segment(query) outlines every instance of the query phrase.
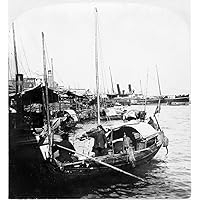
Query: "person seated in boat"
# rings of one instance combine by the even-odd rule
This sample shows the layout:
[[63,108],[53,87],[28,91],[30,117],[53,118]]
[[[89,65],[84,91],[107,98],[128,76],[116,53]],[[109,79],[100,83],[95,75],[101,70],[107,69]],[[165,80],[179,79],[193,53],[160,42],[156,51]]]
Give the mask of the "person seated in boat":
[[64,116],[64,112],[60,110],[57,112],[57,117],[60,118],[58,117],[63,117]]
[[67,132],[71,129],[71,124],[72,124],[74,120],[73,119],[69,114],[65,114],[65,115],[62,119],[60,125],[61,132],[62,131]]
[[101,113],[102,114],[100,115],[105,117],[106,116],[106,112],[104,108]]
[[139,111],[137,114],[137,119],[141,120],[139,121],[144,121],[146,116],[146,112],[144,111]]
[[[62,148],[56,146],[56,147],[59,151],[59,155],[56,159],[63,163],[68,162],[72,162],[77,160],[77,159],[74,155],[75,153],[68,151]],[[60,144],[58,145],[65,147],[74,151],[75,151],[75,150],[74,146],[70,143],[69,139],[68,134],[62,134],[61,137],[62,137],[62,141],[56,144]]]
[[97,130],[92,130],[87,132],[82,135],[83,136],[91,137],[94,138],[94,142],[93,151],[95,154],[95,156],[101,156],[107,154],[107,139],[105,134],[106,132],[104,128],[100,125],[97,128]]

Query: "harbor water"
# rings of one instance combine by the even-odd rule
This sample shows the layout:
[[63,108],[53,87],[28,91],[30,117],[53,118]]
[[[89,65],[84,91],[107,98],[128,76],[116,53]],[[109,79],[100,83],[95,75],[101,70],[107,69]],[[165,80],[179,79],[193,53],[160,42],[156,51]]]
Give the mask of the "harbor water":
[[[113,198],[149,199],[182,199],[189,198],[191,194],[191,148],[190,113],[191,105],[181,105],[179,106],[162,106],[161,113],[157,115],[161,128],[169,139],[168,154],[167,154],[166,148],[162,147],[156,155],[150,162],[130,171],[128,171],[146,180],[151,184],[146,184],[138,180],[117,172],[113,174],[103,175],[94,179],[90,179],[73,183],[63,183],[59,180],[59,184],[47,181],[44,188],[37,181],[34,187],[29,188],[29,192],[26,188],[27,184],[21,185],[23,195],[22,193],[15,195],[18,198],[66,198],[77,198],[95,199],[104,198],[108,199]],[[75,131],[75,136],[96,126],[96,121],[81,124],[77,124]],[[101,122],[106,126],[124,123],[119,121],[111,121]],[[154,113],[156,106],[152,105],[146,107],[148,113]],[[144,106],[134,106],[134,108],[144,109]],[[41,180],[45,178],[44,176],[40,176]],[[28,180],[28,184],[32,182],[32,180]],[[54,187],[49,188],[50,184]]]
[[[162,147],[160,150],[150,163],[148,163],[133,171],[133,173],[149,181],[149,185],[145,184],[121,174],[116,174],[112,176],[103,176],[91,181],[85,181],[77,185],[64,185],[61,193],[54,192],[55,197],[60,198],[124,198],[161,199],[165,198],[174,199],[180,199],[189,198],[191,193],[191,149],[190,151],[191,144],[190,121],[190,105],[186,106],[182,106],[163,106],[158,118],[162,129],[169,140],[169,144],[168,148],[169,152],[166,156],[167,150]],[[77,132],[81,132],[95,126],[94,122],[78,126]],[[152,114],[155,109],[155,106],[147,106],[147,112]],[[119,121],[112,121],[108,122],[102,122],[107,125],[112,124],[119,123]]]

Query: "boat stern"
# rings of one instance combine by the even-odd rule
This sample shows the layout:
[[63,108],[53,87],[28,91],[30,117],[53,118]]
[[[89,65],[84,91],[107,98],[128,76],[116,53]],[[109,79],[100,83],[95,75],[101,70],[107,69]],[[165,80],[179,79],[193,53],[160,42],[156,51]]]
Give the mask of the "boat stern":
[[160,146],[167,147],[169,142],[168,138],[166,137],[163,131],[161,131],[158,133],[156,145],[157,147]]

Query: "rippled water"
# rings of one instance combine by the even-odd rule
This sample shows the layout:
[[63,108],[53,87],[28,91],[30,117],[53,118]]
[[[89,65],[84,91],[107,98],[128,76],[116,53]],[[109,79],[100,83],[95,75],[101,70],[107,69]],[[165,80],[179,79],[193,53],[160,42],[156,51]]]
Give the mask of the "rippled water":
[[[71,189],[60,195],[63,197],[90,198],[150,198],[163,198],[178,199],[189,198],[191,193],[191,152],[190,115],[190,106],[162,106],[162,109],[159,118],[160,125],[166,135],[169,139],[169,147],[168,145],[169,152],[166,156],[166,148],[161,148],[160,150],[150,163],[146,164],[135,170],[132,172],[137,175],[148,180],[152,184],[148,185],[144,184],[139,181],[133,180],[122,174],[103,177],[100,179],[93,180],[93,182],[87,181]],[[87,130],[95,125],[91,123],[83,126],[77,131]],[[155,110],[155,106],[148,106],[146,111],[152,112]],[[111,123],[119,123],[114,121]]]

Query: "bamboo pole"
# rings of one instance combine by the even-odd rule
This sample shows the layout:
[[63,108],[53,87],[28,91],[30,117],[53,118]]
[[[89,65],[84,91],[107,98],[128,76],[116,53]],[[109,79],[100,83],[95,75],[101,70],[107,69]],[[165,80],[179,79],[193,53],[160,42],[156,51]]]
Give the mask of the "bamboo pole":
[[141,94],[143,95],[142,87],[141,80],[140,81],[140,86]]
[[146,113],[146,107],[147,101],[147,97],[148,83],[148,70],[147,72],[147,77],[146,84],[146,88],[145,101],[144,110]]
[[59,147],[68,151],[79,154],[80,155],[92,160],[100,164],[110,168],[114,170],[129,176],[137,179],[140,180],[145,183],[149,183],[149,182],[142,178],[132,174],[121,169],[106,163],[102,161],[97,160],[94,158],[90,156],[86,155],[83,154],[78,152],[62,146],[60,145],[56,145]]
[[97,101],[97,124],[100,125],[100,105],[99,90],[99,79],[98,64],[98,49],[97,34],[97,14],[98,16],[97,8],[95,8],[95,60],[96,76],[96,85]]
[[54,75],[53,62],[53,58],[51,58],[51,62],[52,72],[52,86],[53,90],[55,90],[54,81]]
[[[159,96],[160,94],[157,107],[156,111],[158,109],[157,113],[158,112],[159,113],[160,112],[161,104],[161,99],[160,99],[162,95],[161,93],[161,89],[160,84],[158,72],[157,65],[156,66],[157,78],[159,90]],[[160,126],[156,117],[156,113],[155,111],[154,117],[157,123],[159,131],[160,130],[161,130]]]
[[112,92],[114,95],[114,90],[112,77],[110,66],[109,65],[110,76],[111,80]]
[[161,89],[160,84],[158,72],[157,65],[156,66],[157,78],[159,89],[159,93],[161,97],[162,93],[161,95]]
[[17,54],[16,47],[15,33],[14,26],[14,21],[12,24],[13,33],[13,37],[14,51],[15,64],[16,68],[16,74],[18,74],[19,73],[18,68]]
[[44,34],[42,31],[42,40],[43,54],[43,58],[44,74],[44,78],[45,88],[46,106],[47,122],[47,127],[48,135],[49,145],[50,161],[52,161],[53,157],[52,147],[53,145],[53,132],[51,131],[50,120],[49,106],[48,89],[47,75],[46,68],[46,62],[45,47],[44,38]]

